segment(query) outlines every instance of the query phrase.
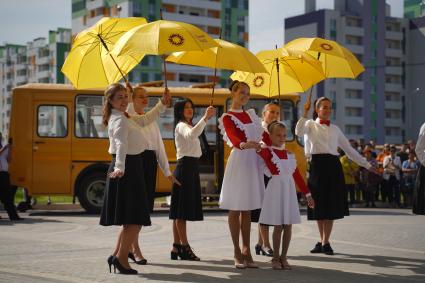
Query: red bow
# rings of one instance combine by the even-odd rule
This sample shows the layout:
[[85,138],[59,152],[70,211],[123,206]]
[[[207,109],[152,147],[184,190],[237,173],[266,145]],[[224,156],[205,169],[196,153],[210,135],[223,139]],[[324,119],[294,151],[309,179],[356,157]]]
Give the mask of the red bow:
[[328,120],[320,120],[320,122],[319,120],[320,124],[326,124],[324,125],[330,126],[330,121]]
[[124,115],[126,118],[130,118],[130,116],[125,110]]

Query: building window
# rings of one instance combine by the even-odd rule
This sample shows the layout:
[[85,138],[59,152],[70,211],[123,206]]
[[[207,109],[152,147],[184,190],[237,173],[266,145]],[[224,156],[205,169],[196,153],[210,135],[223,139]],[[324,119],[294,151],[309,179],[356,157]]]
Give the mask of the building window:
[[358,45],[362,45],[363,43],[362,38],[361,36],[347,35],[346,36],[346,42],[347,44]]
[[401,101],[401,94],[397,92],[385,92],[385,97],[386,101]]
[[206,77],[203,75],[184,74],[180,74],[179,77],[179,81],[182,82],[187,82],[198,83],[205,82]]
[[360,125],[346,125],[345,128],[345,133],[348,135],[362,135],[363,133],[363,127]]
[[356,89],[346,89],[345,93],[345,97],[349,99],[362,99],[362,90]]

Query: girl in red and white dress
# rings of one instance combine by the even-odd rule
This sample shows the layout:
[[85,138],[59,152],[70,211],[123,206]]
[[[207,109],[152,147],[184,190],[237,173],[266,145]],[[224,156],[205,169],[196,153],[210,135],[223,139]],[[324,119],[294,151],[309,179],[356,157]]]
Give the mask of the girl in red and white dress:
[[[255,247],[255,251],[257,255],[261,254],[265,256],[272,257],[273,253],[269,239],[269,226],[265,225],[262,225],[258,222],[261,211],[261,209],[252,211],[251,217],[251,221],[258,223],[258,241]],[[262,126],[264,130],[262,140],[262,142],[271,147],[271,142],[267,128],[272,122],[280,120],[280,108],[278,102],[270,102],[264,106],[262,113]],[[267,187],[268,177],[264,175],[264,182]]]
[[[263,148],[259,154],[263,158],[265,165],[265,174],[271,176],[266,188],[259,220],[259,223],[263,225],[274,225],[273,238],[273,247],[274,253],[272,261],[272,265],[273,269],[292,269],[287,260],[287,254],[291,238],[292,230],[292,224],[297,224],[301,222],[295,183],[305,195],[310,207],[314,207],[314,201],[297,167],[296,160],[293,154],[285,150],[286,132],[286,126],[281,122],[276,121],[269,124],[268,129],[272,145]],[[282,239],[282,250],[279,256],[281,237]],[[282,237],[282,227],[284,232]]]
[[[260,208],[264,191],[264,180],[262,172],[260,172],[260,160],[257,155],[256,151],[261,149],[260,142],[262,138],[263,130],[260,119],[252,108],[244,112],[243,107],[249,100],[249,96],[250,88],[245,82],[233,81],[230,87],[232,98],[232,102],[230,110],[219,119],[219,125],[223,138],[232,149],[226,167],[221,190],[220,201],[220,208],[229,210],[228,221],[234,247],[235,268],[255,268],[259,267],[254,263],[250,250],[251,211]],[[242,234],[242,251],[239,244],[239,235]]]

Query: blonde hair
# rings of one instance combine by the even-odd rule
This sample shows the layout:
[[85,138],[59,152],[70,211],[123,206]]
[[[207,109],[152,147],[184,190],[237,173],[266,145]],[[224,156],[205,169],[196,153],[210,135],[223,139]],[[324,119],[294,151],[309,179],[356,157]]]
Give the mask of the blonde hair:
[[104,94],[105,99],[103,107],[103,113],[102,122],[104,126],[108,126],[108,122],[112,111],[112,107],[111,103],[110,103],[114,96],[120,91],[126,91],[126,89],[122,84],[118,83],[114,83],[114,84],[109,85],[105,91]]
[[131,97],[133,100],[137,91],[142,91],[146,93],[147,93],[147,90],[141,85],[143,84],[137,84],[133,89],[133,91],[131,95]]

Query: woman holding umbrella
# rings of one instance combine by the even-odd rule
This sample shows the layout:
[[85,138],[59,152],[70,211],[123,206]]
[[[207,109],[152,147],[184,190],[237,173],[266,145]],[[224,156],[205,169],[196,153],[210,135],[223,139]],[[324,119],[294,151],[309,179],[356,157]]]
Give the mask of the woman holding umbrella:
[[311,253],[324,253],[328,255],[334,255],[329,241],[333,226],[334,220],[343,218],[349,214],[345,204],[344,176],[338,156],[338,147],[342,148],[348,157],[359,165],[368,169],[374,172],[373,167],[352,147],[347,139],[342,132],[337,126],[330,123],[330,118],[332,110],[332,104],[331,100],[325,97],[320,97],[316,103],[315,108],[318,118],[314,120],[307,119],[308,113],[311,103],[309,98],[304,106],[304,114],[297,123],[295,131],[296,135],[300,137],[307,137],[310,142],[310,146],[306,149],[306,155],[311,156],[308,183],[312,196],[316,203],[315,208],[308,208],[308,220],[316,220],[320,235],[320,240],[311,251]]

